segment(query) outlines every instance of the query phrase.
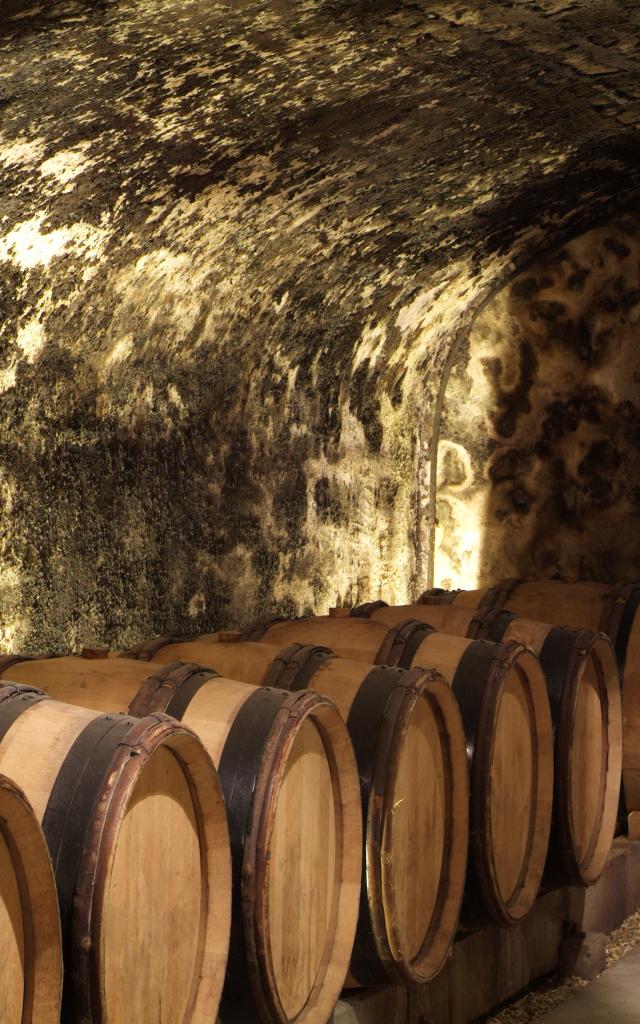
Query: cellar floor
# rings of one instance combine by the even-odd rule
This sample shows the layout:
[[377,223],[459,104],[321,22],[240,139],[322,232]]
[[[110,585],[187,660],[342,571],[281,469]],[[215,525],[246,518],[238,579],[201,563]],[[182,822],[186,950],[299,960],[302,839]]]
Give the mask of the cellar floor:
[[540,1018],[540,1024],[637,1024],[640,1019],[640,947],[635,947],[596,980],[585,987],[559,1007]]

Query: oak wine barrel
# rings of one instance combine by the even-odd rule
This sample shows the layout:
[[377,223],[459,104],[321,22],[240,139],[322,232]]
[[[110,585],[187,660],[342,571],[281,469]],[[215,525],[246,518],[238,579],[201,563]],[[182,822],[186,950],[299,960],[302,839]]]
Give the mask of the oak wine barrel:
[[246,629],[245,634],[270,644],[302,643],[327,644],[338,656],[404,668],[419,667],[437,669],[451,685],[462,712],[470,766],[470,846],[469,871],[463,908],[463,921],[467,924],[483,923],[488,920],[511,925],[524,918],[537,895],[547,855],[553,799],[553,736],[545,678],[537,657],[523,645],[512,642],[501,644],[441,635],[426,624],[411,620],[394,627],[353,617],[347,611],[339,615],[292,620],[271,620]]
[[365,855],[361,908],[350,973],[362,985],[382,984],[390,980],[415,983],[431,979],[442,967],[455,933],[465,881],[468,834],[468,782],[465,737],[455,696],[438,673],[377,666],[336,657],[328,648],[298,643],[279,649],[263,643],[241,641],[241,633],[219,633],[187,638],[165,636],[140,645],[128,654],[166,664],[177,658],[201,662],[220,672],[259,685],[298,690],[305,687],[330,697],[339,709],[353,741],[361,784]]
[[22,791],[5,777],[0,777],[0,960],[2,967],[0,974],[0,1021],[4,1024],[59,1024],[62,987],[62,958],[59,909],[51,861],[43,833],[31,807]]
[[42,828],[52,858],[58,894],[65,970],[61,1018],[94,1024],[135,1020],[137,1024],[210,1024],[217,1012],[227,958],[230,921],[230,855],[224,804],[215,770],[199,739],[190,731],[165,715],[151,715],[140,720],[128,716],[108,715],[51,700],[35,687],[12,684],[0,686],[0,771],[24,791]]
[[193,664],[158,666],[154,675],[144,663],[122,658],[94,657],[62,657],[19,661],[10,666],[11,676],[34,681],[52,695],[102,711],[107,707],[137,715],[168,713],[197,733],[217,766],[228,813],[232,860],[233,889],[230,955],[220,1014],[222,1022],[259,1019],[266,1024],[319,1024],[329,1018],[348,971],[358,911],[362,846],[358,778],[349,735],[333,703],[317,694],[261,688],[218,676]]
[[554,580],[527,581],[508,579],[488,588],[477,590],[443,591],[437,588],[425,592],[419,600],[426,604],[448,604],[457,609],[498,608],[527,618],[569,627],[605,633],[613,644],[622,680],[622,771],[624,800],[627,810],[640,820],[640,706],[640,584],[622,583],[614,585],[591,582],[570,583]]
[[500,642],[515,640],[531,648],[538,655],[546,677],[554,730],[555,782],[553,820],[545,880],[547,884],[593,885],[604,869],[615,831],[619,802],[622,744],[622,720],[619,673],[611,643],[604,634],[540,623],[500,609],[473,610],[449,605],[388,606],[385,602],[377,601],[351,609],[351,616],[368,618],[391,627],[411,617],[452,635]]

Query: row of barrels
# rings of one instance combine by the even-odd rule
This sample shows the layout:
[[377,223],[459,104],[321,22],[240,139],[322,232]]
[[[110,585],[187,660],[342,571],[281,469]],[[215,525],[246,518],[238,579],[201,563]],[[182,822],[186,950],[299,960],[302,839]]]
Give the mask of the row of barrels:
[[[516,635],[493,640],[453,627],[377,603],[326,617],[260,622],[241,633],[157,638],[114,657],[106,651],[85,651],[83,657],[28,658],[15,655],[0,659],[0,771],[28,796],[48,900],[30,901],[17,840],[6,838],[17,881],[2,906],[22,908],[21,925],[1,930],[16,941],[11,955],[23,968],[4,1021],[56,1021],[56,916],[49,913],[48,963],[33,956],[34,937],[57,883],[62,930],[65,1021],[211,1022],[222,996],[222,1021],[326,1022],[348,972],[350,984],[427,981],[442,967],[460,919],[464,927],[515,923],[527,915],[541,884],[591,884],[603,868],[615,826],[620,774],[620,704],[618,674],[611,646],[601,634],[551,629],[536,653]],[[50,1011],[29,1015],[29,999],[45,977]]]
[[[483,627],[491,637],[501,637],[518,629],[518,620],[536,620],[558,624],[580,630],[598,631],[607,635],[613,644],[622,680],[623,718],[623,771],[624,797],[627,811],[634,816],[640,811],[640,584],[623,582],[614,586],[593,582],[568,583],[554,580],[530,581],[508,579],[488,588],[470,591],[431,589],[422,595],[418,604],[428,606],[433,623],[458,621],[458,629],[464,629],[465,618],[469,629],[476,629],[474,623],[485,619],[487,625]],[[416,606],[409,606],[412,613]]]
[[[359,904],[361,865],[361,818],[357,772],[348,733],[333,703],[317,694],[258,688],[232,679],[213,687],[198,666],[178,664],[152,675],[143,664],[70,658],[7,660],[3,675],[32,679],[0,686],[0,772],[28,798],[33,825],[45,842],[50,858],[48,889],[57,893],[60,939],[49,933],[51,960],[46,978],[43,963],[26,949],[20,935],[40,930],[41,907],[20,899],[20,928],[5,928],[17,966],[12,1005],[0,1018],[8,1024],[75,1022],[156,1024],[212,1024],[224,990],[224,1020],[323,1021],[329,1017],[347,974]],[[48,987],[48,1013],[19,997],[37,985]],[[80,684],[67,701],[54,700],[76,680]],[[56,1004],[61,962],[64,967],[61,1003]],[[46,675],[46,691],[33,682]]]

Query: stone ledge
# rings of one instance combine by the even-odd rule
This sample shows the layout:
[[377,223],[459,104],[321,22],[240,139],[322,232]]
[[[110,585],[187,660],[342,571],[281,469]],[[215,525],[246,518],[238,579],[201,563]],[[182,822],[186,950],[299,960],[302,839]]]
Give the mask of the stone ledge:
[[570,889],[569,921],[577,931],[609,934],[640,907],[640,842],[620,837],[614,841],[607,866],[598,882],[589,889]]
[[640,907],[640,843],[618,838],[614,842],[607,866],[600,880],[588,890],[572,888],[559,889],[542,895],[525,921],[512,929],[490,928],[457,938],[446,967],[433,982],[412,991],[393,986],[379,991],[345,992],[334,1013],[331,1024],[432,1024],[469,1024],[528,988],[533,982],[558,970],[567,932],[608,934]]

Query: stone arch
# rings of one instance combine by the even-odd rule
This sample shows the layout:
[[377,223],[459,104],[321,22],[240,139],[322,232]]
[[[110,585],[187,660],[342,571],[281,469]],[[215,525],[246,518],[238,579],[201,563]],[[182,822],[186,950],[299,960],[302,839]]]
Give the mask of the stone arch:
[[625,212],[612,213],[540,254],[493,291],[476,316],[468,332],[452,347],[442,382],[436,414],[432,496],[434,512],[431,535],[431,578],[438,586],[480,585],[502,576],[552,576],[611,579],[636,574],[640,568],[632,527],[640,513],[640,463],[634,451],[640,438],[640,352],[636,340],[640,331],[640,213],[629,207]]

